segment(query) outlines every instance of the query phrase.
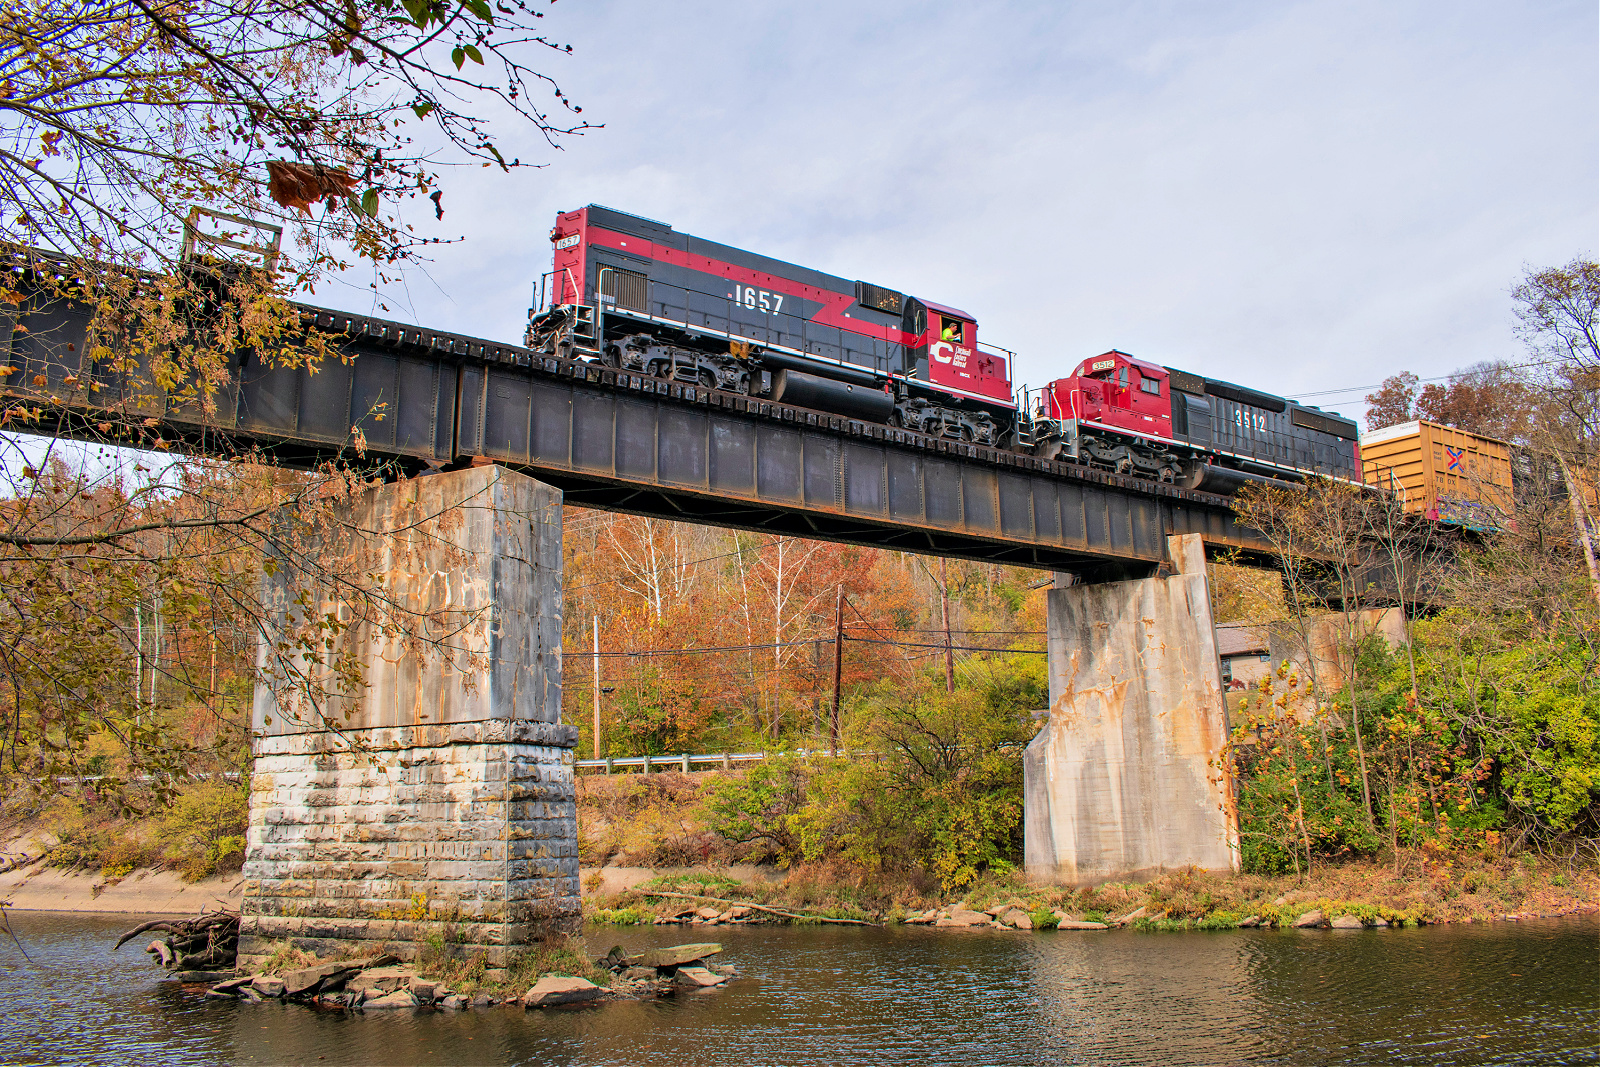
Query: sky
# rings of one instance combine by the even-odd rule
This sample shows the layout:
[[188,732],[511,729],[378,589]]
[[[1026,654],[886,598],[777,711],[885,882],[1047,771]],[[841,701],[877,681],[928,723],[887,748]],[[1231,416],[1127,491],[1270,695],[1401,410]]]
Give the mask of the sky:
[[550,264],[549,232],[557,212],[596,202],[666,222],[681,231],[968,310],[979,319],[979,339],[1018,351],[1016,378],[1038,386],[1108,348],[1360,416],[1362,394],[1401,369],[1434,378],[1482,360],[1520,357],[1508,292],[1525,270],[1596,255],[1600,182],[1596,4],[1558,2],[1046,3],[647,2],[643,0],[560,0],[545,9],[548,32],[574,50],[541,61],[597,128],[551,151],[534,130],[497,126],[503,154],[548,164],[540,169],[444,171],[446,219],[426,233],[465,239],[438,249],[376,308],[361,279],[320,288],[314,302],[501,340],[519,340],[534,281]]

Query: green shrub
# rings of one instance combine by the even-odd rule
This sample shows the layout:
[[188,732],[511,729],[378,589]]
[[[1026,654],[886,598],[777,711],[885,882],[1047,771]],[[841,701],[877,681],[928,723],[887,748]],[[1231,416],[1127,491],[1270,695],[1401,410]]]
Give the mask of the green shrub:
[[245,846],[244,836],[248,822],[248,784],[210,781],[189,786],[181,791],[157,827],[156,838],[163,847],[165,860],[174,865],[186,881],[197,881],[219,871],[236,870],[242,865]]
[[653,916],[639,908],[630,906],[625,908],[611,909],[601,908],[593,910],[587,917],[588,922],[601,925],[638,925],[651,923]]

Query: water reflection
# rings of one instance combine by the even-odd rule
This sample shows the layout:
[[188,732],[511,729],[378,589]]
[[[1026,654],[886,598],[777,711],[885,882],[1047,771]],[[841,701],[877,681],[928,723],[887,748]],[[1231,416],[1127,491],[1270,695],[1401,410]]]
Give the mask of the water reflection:
[[[1131,932],[1018,934],[986,931],[735,928],[715,932],[746,976],[724,990],[658,1002],[539,1012],[389,1013],[353,1017],[273,1003],[246,1005],[205,999],[200,991],[157,982],[136,944],[108,952],[124,919],[14,915],[12,921],[39,966],[30,967],[11,946],[0,952],[0,1059],[7,1063],[466,1064],[796,1064],[841,1063],[1170,1064],[1595,1063],[1600,980],[1594,919],[1396,931],[1244,932],[1168,935]],[[684,940],[686,930],[647,928],[590,935],[595,954],[619,942],[631,950]]]

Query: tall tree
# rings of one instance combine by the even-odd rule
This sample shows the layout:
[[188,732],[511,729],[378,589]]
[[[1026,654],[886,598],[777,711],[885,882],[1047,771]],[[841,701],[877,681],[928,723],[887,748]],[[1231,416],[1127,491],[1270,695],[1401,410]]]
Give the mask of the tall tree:
[[1597,548],[1596,508],[1600,506],[1600,264],[1577,258],[1563,267],[1529,272],[1513,292],[1519,335],[1538,362],[1529,375],[1532,414],[1528,439],[1534,451],[1554,463],[1565,486],[1572,522],[1585,557],[1592,593],[1600,602],[1600,552]]
[[[302,331],[290,300],[356,258],[373,266],[376,288],[430,242],[416,227],[443,218],[445,165],[526,166],[499,149],[494,129],[532,127],[551,145],[585,126],[558,86],[532,65],[568,48],[541,34],[543,14],[521,0],[0,0],[0,235],[12,281],[0,285],[0,306],[75,300],[90,314],[81,373],[60,386],[0,364],[0,626],[1,776],[47,786],[56,774],[82,773],[91,746],[115,736],[118,772],[180,776],[192,761],[183,724],[198,705],[237,716],[241,708],[222,699],[229,678],[253,680],[255,638],[266,633],[259,576],[296,551],[284,540],[341,538],[337,504],[365,486],[360,433],[352,428],[344,463],[292,475],[244,454],[227,463],[147,458],[169,446],[149,410],[180,403],[209,411],[235,351],[284,366],[330,358],[327,337]],[[294,632],[273,638],[282,676],[297,676],[313,715],[335,691],[360,684],[348,660],[318,662],[342,622],[307,609]],[[100,409],[82,430],[146,450],[144,459],[93,454],[64,466],[59,442],[23,443],[13,434],[40,430],[39,409],[69,403]],[[316,576],[359,614],[384,611],[382,586],[360,569]],[[247,256],[202,239],[199,233],[255,247]]]
[[1420,378],[1407,370],[1386,379],[1378,390],[1364,398],[1369,407],[1366,417],[1367,430],[1374,431],[1416,419],[1415,406]]
[[[562,47],[540,33],[543,13],[518,0],[239,0],[5,0],[0,5],[0,109],[8,134],[0,155],[0,236],[46,297],[79,299],[95,311],[86,348],[92,362],[123,374],[133,406],[163,394],[207,405],[228,352],[244,346],[285,365],[326,356],[313,339],[302,337],[286,299],[358,255],[378,269],[374,287],[431,240],[417,235],[418,209],[437,219],[444,212],[443,165],[475,162],[508,169],[525,165],[501,152],[488,117],[492,112],[538,130],[550,143],[584,126],[553,80],[529,66],[534,54]],[[211,211],[190,230],[264,249],[249,270],[179,271],[192,209]],[[540,86],[553,93],[562,121],[535,102]],[[264,250],[271,233],[245,219],[281,230],[281,254]],[[25,395],[31,383],[11,380],[6,391]]]

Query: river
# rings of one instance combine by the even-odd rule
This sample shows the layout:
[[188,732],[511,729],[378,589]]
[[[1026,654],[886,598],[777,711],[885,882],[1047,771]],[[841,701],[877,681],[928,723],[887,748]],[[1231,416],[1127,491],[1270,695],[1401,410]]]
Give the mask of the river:
[[566,1010],[341,1015],[273,1002],[256,1005],[205,999],[200,991],[161,981],[135,942],[112,954],[114,938],[137,918],[10,913],[11,925],[35,962],[27,963],[7,937],[0,951],[0,1062],[36,1064],[575,1064],[706,1065],[825,1064],[1600,1064],[1600,925],[1593,917],[1399,930],[1186,933],[982,931],[819,927],[590,928],[591,953],[716,938],[743,975],[723,991]]

